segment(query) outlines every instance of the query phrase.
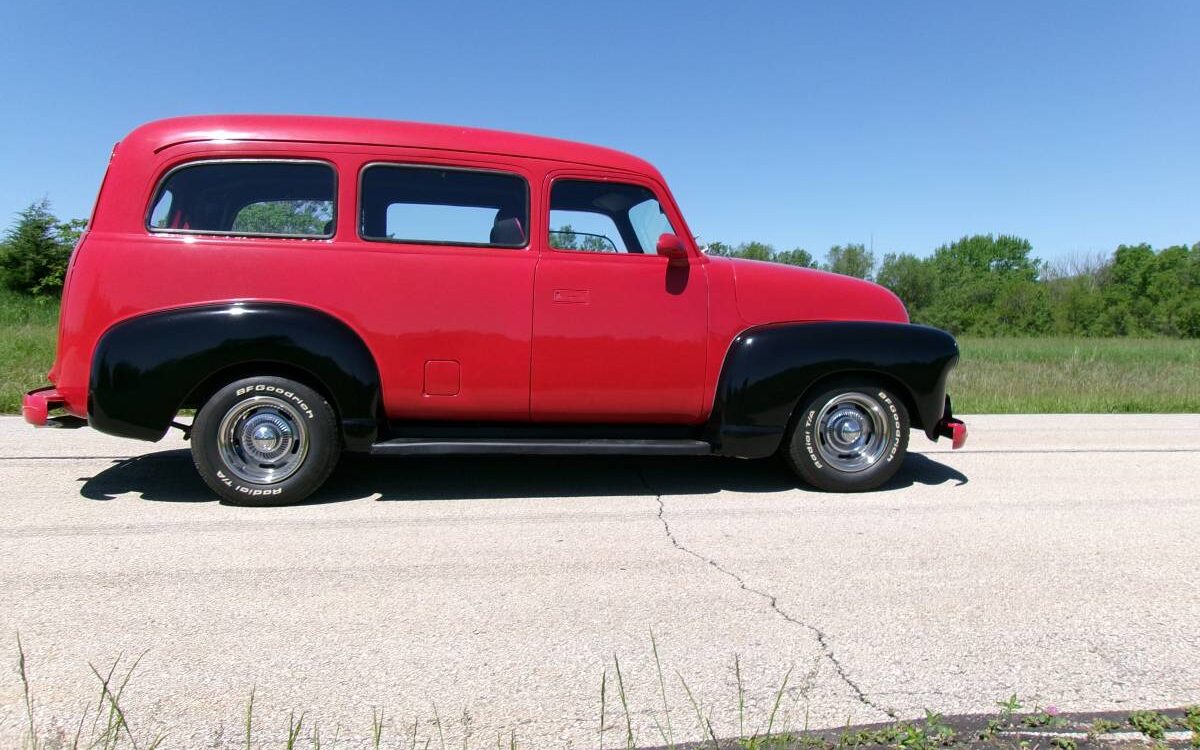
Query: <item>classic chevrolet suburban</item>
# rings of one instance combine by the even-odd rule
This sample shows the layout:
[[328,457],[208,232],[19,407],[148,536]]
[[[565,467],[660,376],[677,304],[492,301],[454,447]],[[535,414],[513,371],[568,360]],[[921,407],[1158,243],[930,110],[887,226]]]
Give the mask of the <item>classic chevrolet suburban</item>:
[[[911,427],[962,446],[966,427],[952,416],[945,382],[960,355],[950,334],[909,323],[905,307],[891,292],[865,281],[806,269],[708,256],[699,249],[660,173],[647,162],[617,151],[554,139],[448,126],[322,117],[208,116],[161,120],[136,129],[115,147],[89,226],[73,252],[63,296],[57,354],[47,385],[24,396],[23,417],[35,426],[89,426],[113,435],[156,442],[174,425],[190,439],[196,468],[213,491],[231,504],[270,505],[299,502],[326,481],[343,450],[394,455],[490,453],[700,455],[764,458],[778,453],[804,481],[828,491],[868,490],[891,479],[904,459]],[[190,425],[178,421],[182,410],[196,410]]]

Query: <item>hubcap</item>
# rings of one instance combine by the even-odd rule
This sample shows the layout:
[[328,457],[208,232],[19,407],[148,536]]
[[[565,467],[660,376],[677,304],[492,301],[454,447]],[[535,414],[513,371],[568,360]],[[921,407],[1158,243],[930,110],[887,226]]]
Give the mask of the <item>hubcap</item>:
[[265,410],[248,417],[241,428],[242,447],[247,455],[261,462],[271,463],[288,453],[294,441],[291,427],[286,420],[277,414]]
[[872,396],[858,392],[848,392],[834,397],[818,412],[816,443],[818,454],[827,464],[840,471],[851,473],[863,471],[874,465],[882,458],[894,436],[894,428],[882,404]]
[[306,432],[303,420],[298,411],[287,402],[272,396],[258,396],[238,403],[228,411],[222,420],[218,436],[218,447],[224,463],[234,475],[243,480],[259,484],[274,484],[287,479],[302,465],[308,449]]

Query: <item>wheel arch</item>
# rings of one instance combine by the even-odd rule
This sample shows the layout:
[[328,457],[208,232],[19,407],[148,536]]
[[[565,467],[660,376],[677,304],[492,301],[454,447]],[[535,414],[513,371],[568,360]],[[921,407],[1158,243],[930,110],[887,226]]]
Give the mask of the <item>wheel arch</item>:
[[114,325],[100,338],[93,356],[89,389],[89,421],[98,431],[152,441],[162,438],[179,409],[197,405],[223,385],[247,374],[293,376],[328,397],[337,414],[344,443],[349,450],[366,450],[376,439],[383,420],[381,384],[378,367],[367,345],[351,327],[327,313],[299,305],[269,302],[242,302],[185,307],[138,316]]
[[787,423],[789,431],[798,418],[804,405],[816,395],[822,391],[840,384],[871,382],[887,389],[898,396],[908,413],[911,427],[924,429],[921,416],[911,388],[894,376],[886,372],[875,370],[860,369],[841,371],[827,374],[820,377],[809,386],[798,398]]
[[222,388],[231,383],[244,378],[258,376],[273,376],[285,378],[301,383],[315,390],[329,402],[336,414],[341,415],[337,398],[326,383],[310,371],[290,363],[267,360],[257,360],[232,365],[216,371],[192,388],[179,405],[180,409],[199,409]]

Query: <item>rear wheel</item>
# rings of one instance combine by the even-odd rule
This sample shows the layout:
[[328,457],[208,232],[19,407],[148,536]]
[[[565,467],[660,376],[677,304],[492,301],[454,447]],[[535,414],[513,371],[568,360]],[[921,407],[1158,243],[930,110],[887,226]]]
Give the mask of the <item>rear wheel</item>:
[[868,383],[848,383],[829,388],[809,399],[802,405],[783,450],[784,457],[791,468],[806,482],[820,489],[837,492],[852,492],[874,489],[892,478],[903,462],[906,453],[910,423],[908,413],[902,401],[887,389]]
[[195,464],[204,481],[226,502],[237,505],[264,506],[286,505],[301,501],[322,485],[335,468],[340,452],[340,443],[333,409],[322,396],[308,386],[284,378],[263,376],[239,380],[224,387],[205,403],[197,415],[191,434],[191,446]]

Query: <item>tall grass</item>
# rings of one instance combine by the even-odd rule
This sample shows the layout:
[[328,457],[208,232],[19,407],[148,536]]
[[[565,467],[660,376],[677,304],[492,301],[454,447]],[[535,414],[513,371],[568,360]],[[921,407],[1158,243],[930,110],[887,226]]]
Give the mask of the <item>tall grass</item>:
[[956,412],[968,414],[993,413],[1071,413],[1200,412],[1200,341],[1168,339],[999,338],[995,339],[961,338],[961,361],[949,384]]
[[45,384],[47,372],[54,359],[58,308],[57,302],[52,300],[36,300],[0,288],[0,413],[19,413],[21,395],[27,390]]
[[[141,736],[131,726],[121,700],[145,653],[124,668],[124,676],[115,684],[114,679],[123,665],[124,658],[119,655],[104,675],[92,663],[88,665],[100,686],[99,697],[95,704],[87,703],[76,721],[72,722],[76,728],[73,735],[68,735],[61,730],[54,732],[42,729],[39,725],[32,696],[31,679],[25,648],[18,633],[17,637],[18,673],[23,692],[27,726],[21,745],[22,750],[116,750],[123,747],[132,750],[157,750],[166,738],[163,733]],[[90,727],[85,735],[85,725]]]
[[[695,715],[697,740],[687,742],[690,748],[757,750],[850,750],[880,748],[903,750],[977,750],[989,747],[1026,747],[1022,735],[1034,730],[1041,735],[1061,729],[1087,733],[1092,748],[1129,747],[1128,736],[1106,743],[1103,738],[1127,724],[1150,739],[1163,740],[1165,732],[1190,733],[1192,746],[1200,748],[1200,705],[1165,711],[1134,711],[1126,717],[1110,714],[1066,720],[1056,710],[1034,707],[1033,714],[1017,714],[1023,705],[1016,696],[998,704],[1000,712],[991,716],[974,715],[951,726],[940,713],[926,709],[924,719],[827,730],[809,730],[807,708],[800,724],[793,710],[804,700],[803,691],[793,699],[788,690],[792,669],[788,668],[774,692],[770,708],[761,729],[747,735],[744,723],[745,694],[740,667],[735,655],[736,696],[738,713],[736,733],[721,741],[708,714],[679,672],[675,671]],[[105,673],[88,664],[99,685],[100,699],[87,702],[81,715],[66,725],[77,728],[73,735],[47,730],[37,716],[30,665],[23,643],[17,638],[18,672],[23,691],[26,723],[19,747],[25,750],[157,750],[168,747],[189,747],[185,740],[171,744],[168,733],[148,734],[137,729],[139,721],[127,714],[122,701],[142,658],[127,663],[120,656]],[[345,725],[338,723],[330,734],[304,712],[288,711],[285,722],[264,731],[254,720],[256,689],[251,688],[243,715],[244,747],[282,748],[286,750],[336,750]],[[414,719],[410,730],[393,742],[387,729],[401,725],[386,721],[382,709],[372,708],[368,732],[342,746],[374,749],[406,747],[410,750],[449,750],[445,725],[434,703],[432,719]],[[673,732],[667,728],[671,709],[665,693],[665,680],[657,641],[651,637],[651,654],[662,697],[662,721],[654,708],[634,706],[616,655],[612,658],[624,720],[625,750],[639,748],[631,716],[649,712],[668,749],[676,746]],[[493,739],[485,737],[481,743],[473,743],[472,718],[464,708],[461,719],[448,728],[460,736],[462,750],[493,747]],[[494,743],[496,750],[516,750],[520,744],[515,729],[496,733]],[[600,748],[604,747],[607,665],[602,676],[598,734]],[[61,728],[60,716],[46,724]],[[514,725],[530,717],[510,717]],[[159,724],[165,717],[148,717]]]

